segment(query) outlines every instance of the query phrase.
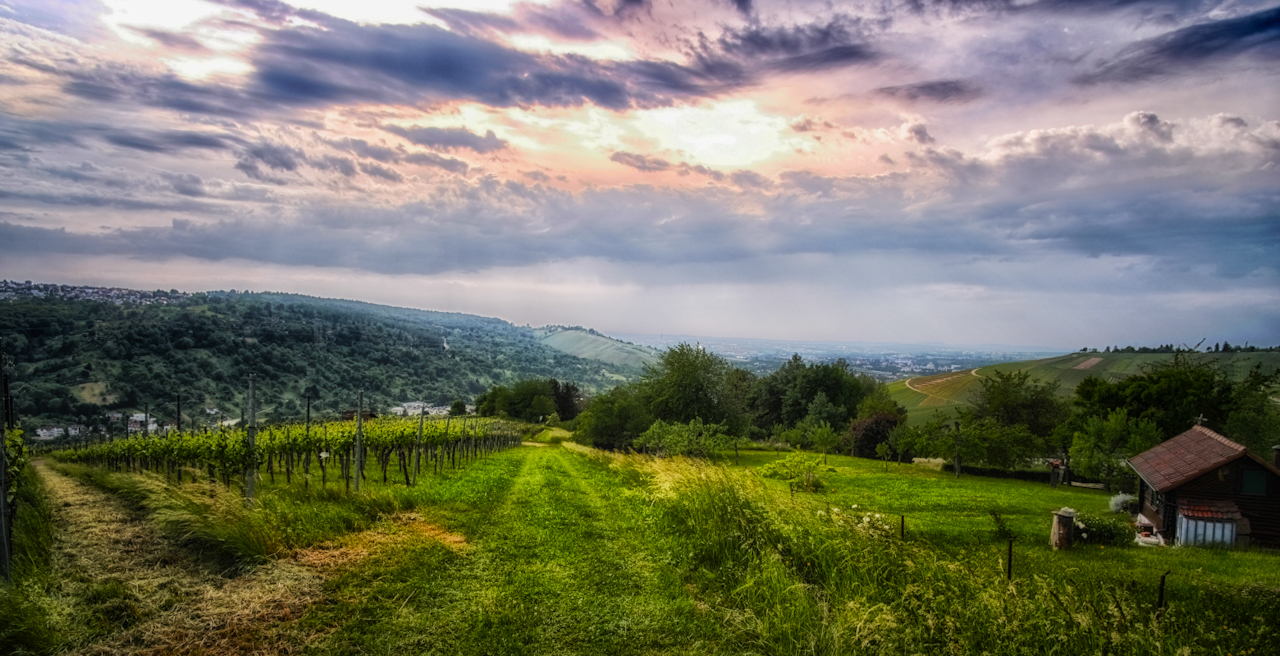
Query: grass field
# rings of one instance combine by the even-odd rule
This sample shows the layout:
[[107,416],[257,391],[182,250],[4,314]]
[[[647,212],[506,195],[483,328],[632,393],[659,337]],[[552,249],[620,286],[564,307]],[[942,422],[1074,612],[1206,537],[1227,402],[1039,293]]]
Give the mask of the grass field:
[[[831,455],[822,470],[826,492],[790,494],[786,483],[762,478],[754,472],[783,453],[750,451],[712,463],[604,453],[567,443],[507,450],[421,481],[417,487],[385,486],[371,476],[364,495],[349,498],[335,486],[305,492],[262,481],[260,503],[250,512],[237,501],[206,517],[204,546],[245,537],[218,532],[220,523],[278,533],[267,564],[219,583],[203,574],[190,580],[214,591],[165,597],[165,607],[147,608],[150,597],[117,573],[114,585],[156,627],[222,615],[208,607],[216,589],[257,585],[273,612],[252,616],[216,653],[391,654],[655,654],[1035,653],[1134,653],[1266,652],[1280,649],[1276,623],[1227,618],[1280,615],[1280,556],[1253,551],[1086,546],[1055,553],[1046,545],[1051,511],[1066,506],[1097,515],[1106,512],[1107,496],[1100,491],[949,474],[911,466]],[[133,506],[174,528],[173,492],[155,493],[157,479],[138,484],[139,475],[99,475],[82,468],[59,468],[125,495]],[[145,653],[149,634],[136,628],[117,634],[64,632],[80,652]],[[1012,582],[1004,579],[1007,543],[996,539],[991,510],[999,513],[1016,539]],[[1164,623],[1153,612],[1158,578],[1170,569]],[[78,608],[73,587],[54,584],[55,606]],[[187,483],[181,493],[198,500],[219,488]],[[53,578],[91,579],[66,562]],[[285,586],[264,572],[290,572]],[[906,540],[899,537],[899,515],[906,515]],[[168,651],[200,653],[175,642]],[[114,534],[97,524],[86,535]],[[207,640],[195,631],[185,640]]]
[[[894,382],[889,385],[891,397],[908,410],[908,422],[914,425],[925,422],[940,409],[953,415],[958,409],[969,406],[969,399],[980,387],[980,378],[996,372],[1027,372],[1034,380],[1057,382],[1064,394],[1070,394],[1080,382],[1092,375],[1112,382],[1141,373],[1146,367],[1170,360],[1171,354],[1109,353],[1073,353],[1067,355],[1040,360],[997,364],[972,370],[932,375]],[[1242,378],[1254,365],[1260,365],[1265,373],[1280,367],[1280,353],[1201,354],[1197,357],[1220,366],[1233,377]]]

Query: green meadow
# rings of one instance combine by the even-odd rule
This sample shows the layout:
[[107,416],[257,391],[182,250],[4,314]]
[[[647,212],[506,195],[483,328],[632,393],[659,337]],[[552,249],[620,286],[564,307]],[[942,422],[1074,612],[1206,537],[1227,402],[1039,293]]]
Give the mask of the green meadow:
[[[786,482],[760,477],[759,468],[786,453],[753,451],[708,461],[607,453],[568,443],[513,448],[420,480],[418,486],[384,485],[372,475],[360,496],[339,489],[261,484],[259,504],[247,511],[230,490],[202,482],[174,488],[155,477],[60,465],[46,477],[67,477],[124,498],[136,517],[155,525],[200,561],[221,563],[225,586],[275,580],[278,612],[238,625],[219,653],[386,654],[599,654],[1108,653],[1122,654],[1280,652],[1280,556],[1267,552],[1136,547],[1125,539],[1054,552],[1047,546],[1050,514],[1067,505],[1091,517],[1106,517],[1108,497],[1098,490],[965,476],[915,466],[831,455],[819,469],[822,492],[792,492]],[[46,576],[47,629],[62,637],[45,652],[100,649],[143,654],[160,638],[75,630],[68,609],[98,607],[108,602],[68,599],[59,578],[88,576],[64,563]],[[166,613],[211,613],[218,609],[191,610],[169,596],[166,607],[138,615],[163,619]],[[99,596],[112,589],[144,607],[146,596],[117,586],[89,586]],[[279,570],[297,585],[293,606],[281,601]],[[180,641],[169,646],[176,653],[216,653]],[[1164,609],[1157,609],[1159,576],[1168,571]],[[1006,572],[1012,538],[1012,579]]]

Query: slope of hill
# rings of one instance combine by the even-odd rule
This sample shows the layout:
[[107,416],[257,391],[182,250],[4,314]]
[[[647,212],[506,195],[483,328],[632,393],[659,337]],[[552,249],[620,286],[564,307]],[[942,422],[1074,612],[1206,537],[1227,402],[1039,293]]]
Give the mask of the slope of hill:
[[592,331],[577,327],[546,326],[535,330],[535,334],[543,344],[563,352],[583,358],[598,360],[619,366],[638,370],[657,361],[658,353],[655,349],[616,340]]
[[[1064,394],[1070,394],[1081,381],[1092,375],[1112,382],[1142,373],[1145,367],[1169,360],[1172,354],[1142,353],[1112,353],[1080,352],[1047,359],[997,364],[963,371],[915,378],[894,382],[889,387],[892,398],[908,409],[908,421],[913,424],[925,421],[939,408],[952,413],[969,405],[969,399],[979,389],[981,378],[997,371],[1009,372],[1018,371],[1029,373],[1033,379],[1058,382]],[[1280,369],[1280,352],[1205,353],[1195,356],[1222,367],[1231,377],[1242,378],[1254,365],[1260,365],[1265,373]]]
[[363,391],[370,407],[384,407],[412,400],[444,405],[455,399],[469,399],[491,386],[536,377],[576,382],[585,391],[601,390],[638,375],[635,369],[573,355],[543,344],[532,330],[497,319],[455,313],[433,312],[295,295],[214,292],[168,297],[165,302],[107,301],[64,294],[0,299],[0,348],[12,362],[10,369],[18,414],[34,424],[94,423],[108,411],[141,412],[147,407],[163,421],[172,421],[177,394],[183,396],[184,422],[204,423],[224,415],[238,418],[249,374],[256,376],[261,408],[271,420],[300,416],[310,395],[317,413],[330,413],[354,406],[356,392]]

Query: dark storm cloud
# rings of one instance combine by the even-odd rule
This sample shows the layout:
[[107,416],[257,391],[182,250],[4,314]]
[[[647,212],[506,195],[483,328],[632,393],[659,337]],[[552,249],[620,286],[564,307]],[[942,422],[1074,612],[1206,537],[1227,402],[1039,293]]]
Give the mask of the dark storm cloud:
[[610,109],[625,109],[637,101],[624,82],[613,79],[604,68],[583,57],[534,56],[478,38],[428,25],[361,25],[326,16],[322,28],[292,27],[271,32],[257,51],[254,95],[287,104],[318,104],[355,101],[401,102],[419,99],[466,99],[501,107],[521,105],[576,106],[589,102]]
[[1102,64],[1093,71],[1077,78],[1077,83],[1088,84],[1111,82],[1138,82],[1151,78],[1184,73],[1202,66],[1245,55],[1251,55],[1264,61],[1275,62],[1280,59],[1280,7],[1236,18],[1207,22],[1180,29],[1130,47],[1113,60]]
[[797,25],[778,25],[754,23],[738,28],[727,26],[715,41],[718,50],[727,55],[739,58],[754,59],[781,57],[786,58],[808,56],[838,48],[865,44],[866,27],[861,20],[839,16],[830,19]]
[[404,181],[404,176],[394,169],[371,162],[360,162],[359,165],[360,170],[368,175],[389,181],[399,183]]
[[440,168],[453,173],[465,174],[469,169],[469,165],[464,161],[453,158],[443,156],[433,153],[412,153],[405,156],[404,160],[409,163]]
[[386,163],[393,163],[401,161],[403,154],[401,150],[378,144],[371,143],[363,139],[351,138],[343,138],[323,141],[333,147],[356,155]]
[[312,162],[312,166],[321,170],[332,170],[337,172],[346,177],[353,177],[357,174],[355,162],[350,158],[326,155],[321,158]]
[[667,170],[671,167],[670,163],[663,159],[645,156],[640,154],[619,151],[613,153],[610,157],[611,161],[645,172],[655,172]]
[[461,148],[469,149],[481,154],[506,148],[508,144],[505,140],[499,139],[491,129],[484,136],[478,135],[464,128],[447,128],[412,126],[405,127],[389,125],[381,128],[386,131],[401,136],[412,143],[435,149],[449,150]]
[[818,51],[779,59],[770,63],[770,67],[784,72],[795,72],[816,71],[847,66],[854,64],[873,62],[879,59],[879,55],[865,47],[858,45],[834,46],[833,47]]
[[190,52],[204,52],[208,50],[204,45],[194,38],[183,34],[164,30],[130,27],[131,31],[151,39],[162,45],[175,50]]
[[116,146],[153,153],[166,153],[189,149],[204,149],[223,150],[231,147],[224,139],[217,136],[191,131],[157,131],[148,133],[115,130],[104,133],[103,139]]
[[877,93],[890,97],[903,99],[912,102],[923,100],[944,103],[962,104],[974,100],[982,95],[981,89],[975,85],[965,80],[948,79],[931,81],[905,85],[876,88]]

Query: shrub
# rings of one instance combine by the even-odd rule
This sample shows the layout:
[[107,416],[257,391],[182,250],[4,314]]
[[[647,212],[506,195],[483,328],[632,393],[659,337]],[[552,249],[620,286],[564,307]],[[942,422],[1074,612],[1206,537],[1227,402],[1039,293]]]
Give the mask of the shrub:
[[805,490],[816,491],[824,487],[824,483],[817,475],[822,460],[820,456],[797,451],[791,453],[784,458],[769,463],[759,468],[760,474],[768,478],[785,480]]
[[1085,544],[1094,544],[1112,546],[1123,546],[1132,543],[1134,536],[1133,526],[1127,517],[1112,515],[1096,515],[1085,513],[1078,513],[1075,519],[1075,542]]

